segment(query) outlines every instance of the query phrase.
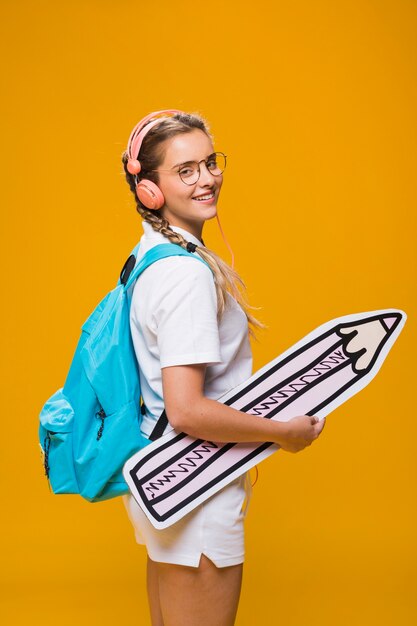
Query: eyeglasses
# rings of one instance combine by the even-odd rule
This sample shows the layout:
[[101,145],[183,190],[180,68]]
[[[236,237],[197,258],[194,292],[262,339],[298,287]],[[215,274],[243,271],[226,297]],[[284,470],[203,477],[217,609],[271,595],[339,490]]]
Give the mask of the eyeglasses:
[[170,169],[165,169],[147,170],[150,171],[165,171],[175,173],[179,175],[183,183],[190,185],[194,185],[198,180],[200,176],[200,163],[204,162],[209,172],[216,177],[222,174],[226,167],[226,155],[220,151],[212,154],[206,159],[201,160],[200,162],[192,161],[187,162],[180,165],[178,170],[175,172],[175,167]]

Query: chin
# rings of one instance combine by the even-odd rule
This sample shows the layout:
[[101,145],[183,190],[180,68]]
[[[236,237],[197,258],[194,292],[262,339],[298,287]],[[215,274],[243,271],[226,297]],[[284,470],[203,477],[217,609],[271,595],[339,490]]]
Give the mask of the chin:
[[207,207],[206,211],[204,211],[205,218],[207,219],[211,219],[217,215],[217,205],[212,205],[214,206]]

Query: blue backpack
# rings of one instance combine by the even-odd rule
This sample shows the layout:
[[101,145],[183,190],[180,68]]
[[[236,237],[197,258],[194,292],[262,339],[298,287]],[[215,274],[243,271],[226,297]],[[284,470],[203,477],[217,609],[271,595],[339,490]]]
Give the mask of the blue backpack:
[[[147,267],[157,260],[171,256],[189,256],[204,262],[200,257],[172,243],[166,243],[152,247],[135,266],[139,243],[134,249],[123,267],[116,287],[105,296],[83,324],[81,334],[64,386],[56,391],[47,401],[40,412],[39,441],[43,451],[45,473],[55,494],[79,494],[91,502],[107,499],[130,492],[122,474],[122,468],[127,459],[162,433],[167,423],[165,411],[149,439],[143,436],[140,431],[142,412],[139,370],[131,336],[129,320],[132,286],[134,282]],[[161,419],[164,425],[161,429]]]

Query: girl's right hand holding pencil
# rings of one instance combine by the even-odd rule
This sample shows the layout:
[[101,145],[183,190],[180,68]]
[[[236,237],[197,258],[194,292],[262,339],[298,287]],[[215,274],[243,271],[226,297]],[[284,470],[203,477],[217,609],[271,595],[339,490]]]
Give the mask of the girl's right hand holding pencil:
[[287,422],[280,424],[283,426],[282,433],[277,441],[283,450],[295,453],[304,449],[305,447],[310,446],[313,441],[318,438],[324,427],[325,423],[325,417],[321,420],[315,416],[302,415],[293,418]]

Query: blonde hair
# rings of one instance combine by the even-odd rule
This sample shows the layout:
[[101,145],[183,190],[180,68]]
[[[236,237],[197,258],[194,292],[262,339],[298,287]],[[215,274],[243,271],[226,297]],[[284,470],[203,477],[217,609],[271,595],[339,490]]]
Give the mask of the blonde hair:
[[[159,180],[158,173],[153,171],[159,167],[164,157],[164,149],[163,142],[177,134],[188,133],[195,129],[201,129],[212,140],[207,122],[197,113],[178,113],[171,117],[164,118],[147,133],[143,140],[138,157],[141,164],[141,170],[138,176],[138,180],[145,178],[158,184]],[[227,292],[234,297],[245,313],[249,324],[249,332],[254,337],[254,328],[265,328],[264,324],[259,321],[249,312],[256,308],[249,305],[244,294],[245,285],[239,274],[216,254],[205,246],[197,246],[195,251],[209,266],[213,272],[218,304],[218,318],[220,319],[226,307]],[[127,182],[135,198],[137,211],[145,221],[149,223],[155,231],[159,232],[172,243],[186,248],[188,242],[181,234],[172,230],[168,221],[156,210],[147,209],[137,197],[135,177],[129,173],[126,166],[128,159],[127,150],[122,155],[122,160]]]

